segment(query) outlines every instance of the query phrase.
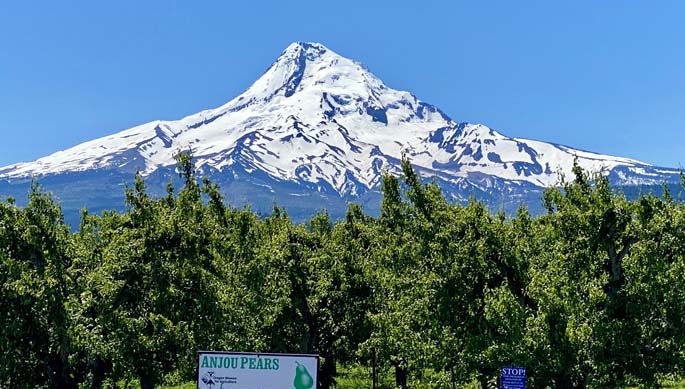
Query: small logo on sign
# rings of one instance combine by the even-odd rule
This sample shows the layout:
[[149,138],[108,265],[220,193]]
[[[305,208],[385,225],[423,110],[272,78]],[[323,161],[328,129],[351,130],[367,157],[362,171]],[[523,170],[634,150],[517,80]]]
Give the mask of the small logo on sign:
[[212,389],[212,387],[216,384],[213,375],[214,377],[215,372],[207,372],[201,377],[201,381],[209,388]]

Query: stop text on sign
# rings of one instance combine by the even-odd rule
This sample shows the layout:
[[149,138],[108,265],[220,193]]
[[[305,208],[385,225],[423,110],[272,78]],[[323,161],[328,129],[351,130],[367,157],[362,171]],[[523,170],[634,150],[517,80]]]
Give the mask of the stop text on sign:
[[526,372],[525,368],[514,368],[504,367],[506,368],[502,368],[502,373],[503,375],[516,376],[525,376]]

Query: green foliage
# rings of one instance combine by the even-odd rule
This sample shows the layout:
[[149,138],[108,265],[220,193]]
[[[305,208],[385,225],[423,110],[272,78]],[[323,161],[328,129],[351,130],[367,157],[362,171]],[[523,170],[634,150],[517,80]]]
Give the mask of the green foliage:
[[72,264],[73,248],[69,240],[68,228],[63,222],[61,211],[51,197],[34,185],[26,208],[20,209],[9,203],[0,205],[0,333],[0,386],[7,387],[31,386],[38,387],[53,385],[66,388],[75,387],[79,368],[79,350],[74,347],[74,340],[70,331],[72,320],[67,309],[69,294],[74,285],[69,273]]
[[79,230],[71,234],[55,201],[35,185],[26,208],[0,202],[0,386],[50,388],[107,387],[176,385],[194,380],[196,350],[235,350],[320,354],[319,388],[370,387],[373,365],[379,373],[379,387],[447,388],[496,386],[500,367],[507,365],[526,365],[531,388],[652,387],[685,373],[685,208],[666,191],[663,197],[645,196],[633,202],[612,191],[606,178],[574,168],[574,180],[548,190],[544,197],[545,215],[533,217],[522,207],[516,215],[492,214],[475,200],[464,206],[449,203],[434,183],[424,184],[405,157],[402,177],[383,176],[381,216],[371,218],[357,205],[351,204],[344,220],[333,222],[325,211],[316,215],[305,225],[294,224],[279,206],[264,219],[247,209],[234,209],[225,203],[216,184],[195,178],[191,156],[182,152],[176,159],[184,186],[176,193],[170,184],[166,197],[150,198],[140,176],[126,189],[126,212],[83,213]]

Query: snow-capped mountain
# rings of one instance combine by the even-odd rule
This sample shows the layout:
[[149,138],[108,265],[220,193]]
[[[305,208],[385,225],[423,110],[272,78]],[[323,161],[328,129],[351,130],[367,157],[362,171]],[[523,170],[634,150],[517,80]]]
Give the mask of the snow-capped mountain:
[[[151,178],[172,176],[175,153],[191,149],[199,171],[233,188],[261,188],[274,203],[288,204],[288,198],[322,194],[328,199],[362,199],[377,190],[383,171],[398,172],[402,153],[406,153],[422,175],[435,178],[449,195],[456,199],[464,199],[475,193],[488,193],[497,201],[513,196],[514,202],[557,182],[560,173],[570,176],[574,160],[587,170],[605,170],[615,183],[621,185],[650,185],[675,180],[679,174],[675,169],[660,168],[632,159],[604,155],[538,141],[507,137],[483,125],[456,122],[436,107],[417,99],[411,93],[390,88],[360,63],[341,56],[320,44],[299,42],[290,45],[255,83],[240,95],[221,107],[200,112],[175,121],[154,121],[73,147],[33,161],[0,168],[0,191],[34,177],[46,182],[67,176],[71,186],[108,176],[112,180],[125,180],[137,171]],[[309,201],[309,208],[324,208],[328,205]]]

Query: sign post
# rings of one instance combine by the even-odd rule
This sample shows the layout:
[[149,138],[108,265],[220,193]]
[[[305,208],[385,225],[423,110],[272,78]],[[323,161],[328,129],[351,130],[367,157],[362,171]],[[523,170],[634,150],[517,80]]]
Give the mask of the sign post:
[[318,356],[307,354],[277,354],[203,351],[198,353],[197,389],[317,389]]
[[525,389],[526,383],[526,367],[506,366],[501,369],[501,374],[500,389]]

